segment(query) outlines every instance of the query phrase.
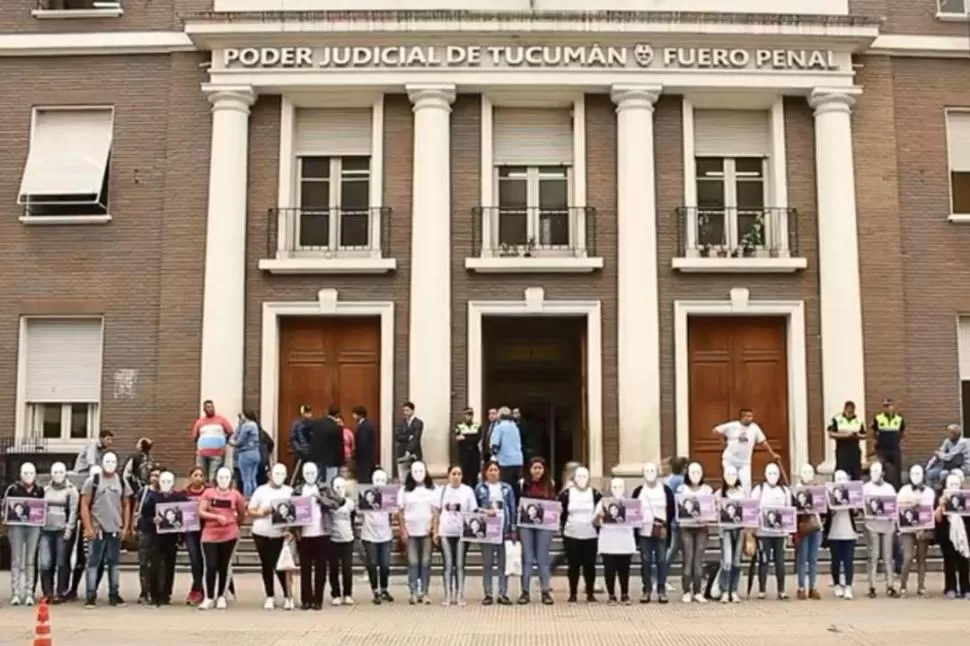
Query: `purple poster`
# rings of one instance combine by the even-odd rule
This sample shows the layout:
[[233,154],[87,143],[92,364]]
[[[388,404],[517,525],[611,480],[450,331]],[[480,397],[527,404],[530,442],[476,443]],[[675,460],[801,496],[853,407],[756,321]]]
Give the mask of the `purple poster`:
[[553,531],[558,531],[561,513],[561,504],[555,500],[527,498],[521,498],[518,526]]
[[317,504],[312,497],[308,496],[295,497],[279,499],[271,502],[271,522],[274,527],[303,526],[312,524],[311,504]]
[[832,511],[858,509],[863,507],[863,481],[851,481],[844,483],[826,483],[826,487],[828,499],[828,508]]
[[782,536],[795,533],[797,529],[796,509],[793,507],[765,506],[760,508],[759,515],[759,524],[758,528],[761,533],[766,534]]
[[156,505],[155,520],[158,534],[166,534],[198,531],[200,527],[200,520],[198,516],[197,506],[195,502],[178,502],[174,503],[160,503]]
[[362,488],[358,491],[357,502],[357,510],[361,512],[391,512],[397,510],[397,500],[400,486],[396,485],[378,486],[370,485]]
[[756,500],[747,499],[717,498],[719,513],[719,526],[723,529],[757,528],[759,523],[758,511],[760,503]]
[[461,541],[475,543],[496,544],[501,545],[503,541],[503,528],[504,516],[501,514],[489,515],[483,512],[464,512],[462,516],[462,534]]
[[794,505],[799,514],[816,513],[822,514],[827,512],[828,508],[827,492],[824,484],[822,485],[798,485],[793,488],[793,499]]
[[642,506],[641,500],[629,498],[602,498],[603,522],[603,527],[632,527],[639,528],[643,525]]
[[943,492],[944,506],[944,513],[951,514],[962,516],[970,516],[970,491],[962,490],[947,490]]
[[41,527],[45,526],[47,512],[46,501],[42,498],[24,498],[10,497],[5,500],[5,523],[9,526],[32,526]]
[[908,506],[898,510],[898,525],[900,533],[908,533],[934,529],[935,524],[934,511],[931,505],[921,505]]
[[715,523],[719,520],[713,494],[682,494],[677,497],[677,520],[682,525],[697,525]]
[[897,516],[897,498],[894,493],[889,495],[868,495],[864,496],[864,515],[865,519],[874,520],[896,520]]

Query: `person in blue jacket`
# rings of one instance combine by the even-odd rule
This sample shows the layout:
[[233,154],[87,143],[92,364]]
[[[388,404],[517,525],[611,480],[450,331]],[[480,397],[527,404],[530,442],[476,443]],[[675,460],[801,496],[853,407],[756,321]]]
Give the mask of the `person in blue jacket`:
[[491,461],[485,466],[484,480],[475,487],[475,495],[478,507],[490,516],[501,515],[503,519],[502,524],[503,542],[498,544],[481,543],[483,567],[483,582],[484,594],[483,605],[490,605],[494,602],[493,591],[494,569],[498,568],[498,594],[497,603],[501,605],[512,605],[508,592],[508,577],[505,572],[505,559],[504,540],[517,540],[516,532],[515,493],[512,486],[500,480],[500,470],[497,462]]
[[292,454],[296,462],[292,471],[291,486],[295,486],[302,477],[302,464],[310,462],[309,425],[312,420],[313,414],[312,407],[306,403],[299,407],[299,417],[295,419],[291,425],[289,440]]

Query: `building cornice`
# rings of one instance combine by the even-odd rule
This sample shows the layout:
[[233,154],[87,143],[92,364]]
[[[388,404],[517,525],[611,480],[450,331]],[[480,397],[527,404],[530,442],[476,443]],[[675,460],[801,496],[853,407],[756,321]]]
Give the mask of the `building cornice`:
[[193,51],[198,49],[184,32],[173,31],[127,32],[112,32],[13,34],[0,34],[0,57],[107,55],[163,54]]

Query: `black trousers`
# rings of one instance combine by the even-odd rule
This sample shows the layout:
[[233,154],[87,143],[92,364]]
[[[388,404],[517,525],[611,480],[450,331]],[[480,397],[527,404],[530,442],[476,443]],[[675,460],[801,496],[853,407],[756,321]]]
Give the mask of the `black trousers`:
[[[229,583],[228,578],[229,568],[237,540],[233,540],[221,542],[202,542],[202,549],[205,563],[204,572],[207,599],[215,599],[225,596],[226,588]],[[272,597],[272,591],[266,595]],[[273,563],[275,569],[275,559]],[[270,581],[272,586],[272,577]]]
[[301,603],[321,605],[323,601],[323,596],[326,578],[329,547],[330,540],[328,536],[302,537],[297,544],[300,561],[300,573]]
[[353,592],[353,542],[340,543],[331,541],[329,547],[329,580],[332,598],[352,596]]
[[177,535],[170,534],[153,536],[150,560],[149,588],[148,592],[151,600],[157,604],[165,604],[170,603],[173,591],[175,571],[175,564],[178,545],[177,540]]
[[944,592],[952,592],[960,596],[970,594],[970,561],[957,552],[949,537],[949,527],[947,523],[937,525],[937,535],[944,562]]
[[628,554],[603,554],[602,558],[604,566],[604,575],[607,593],[611,598],[615,596],[615,585],[618,578],[621,597],[628,597],[629,593],[629,583],[632,555]]
[[273,538],[253,535],[253,540],[261,563],[261,573],[265,595],[269,598],[274,596],[274,575],[279,582],[285,598],[290,598],[291,592],[288,588],[285,573],[276,571],[276,566],[282,550],[284,541],[283,537]]
[[144,600],[150,599],[153,586],[152,583],[152,571],[155,546],[158,537],[154,534],[144,533],[140,532],[138,536],[139,581],[140,586],[139,599]]
[[583,539],[564,537],[563,541],[567,562],[567,572],[569,587],[569,593],[571,597],[577,594],[580,572],[582,571],[586,594],[591,596],[594,592],[595,582],[597,550],[597,538]]

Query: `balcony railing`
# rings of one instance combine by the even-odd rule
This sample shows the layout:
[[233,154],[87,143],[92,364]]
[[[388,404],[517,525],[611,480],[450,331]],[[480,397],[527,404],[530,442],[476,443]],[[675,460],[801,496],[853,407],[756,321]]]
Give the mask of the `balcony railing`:
[[41,11],[75,11],[117,10],[121,8],[122,0],[37,0],[37,9]]
[[735,208],[682,207],[677,209],[679,257],[708,257],[737,258],[741,257],[780,258],[797,257],[799,249],[797,209],[767,206],[759,209]]
[[272,209],[268,211],[267,234],[267,258],[282,255],[289,257],[345,258],[362,257],[391,257],[390,238],[391,209],[387,207],[377,207],[366,209],[307,209],[293,207]]
[[540,207],[513,208],[499,207],[475,207],[471,213],[473,234],[470,255],[474,257],[580,257],[595,256],[595,238],[596,210],[591,207],[546,208]]

